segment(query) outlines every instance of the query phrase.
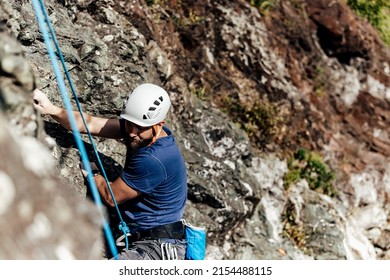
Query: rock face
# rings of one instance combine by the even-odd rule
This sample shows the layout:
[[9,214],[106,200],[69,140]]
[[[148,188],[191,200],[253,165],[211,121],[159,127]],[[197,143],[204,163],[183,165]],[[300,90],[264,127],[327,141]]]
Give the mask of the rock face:
[[[2,111],[0,115],[0,188],[1,205],[0,210],[0,225],[2,229],[0,235],[0,259],[97,259],[102,257],[98,246],[102,246],[101,222],[98,211],[91,202],[83,200],[72,191],[54,172],[55,162],[50,152],[38,139],[42,139],[44,134],[42,121],[37,115],[32,105],[31,93],[35,86],[35,80],[32,70],[19,42],[8,34],[4,25],[0,23],[0,103]],[[11,11],[10,5],[2,3],[0,7],[0,14]]]
[[[390,51],[381,41],[376,30],[353,14],[343,1],[320,0],[314,1],[279,1],[264,15],[246,1],[163,1],[149,5],[144,1],[96,0],[47,0],[45,3],[84,112],[107,117],[118,117],[129,91],[144,81],[162,85],[169,92],[173,105],[167,125],[173,130],[187,163],[189,192],[186,219],[194,224],[206,226],[208,233],[207,259],[389,259],[390,141],[389,137],[390,101]],[[29,95],[35,86],[42,89],[56,105],[63,105],[30,1],[12,1],[0,4],[0,102],[2,109],[0,147],[0,192],[7,207],[0,208],[0,222],[7,224],[8,230],[0,233],[1,240],[11,240],[21,227],[27,229],[22,233],[30,237],[31,250],[13,253],[11,246],[0,251],[5,252],[0,258],[99,258],[101,244],[98,213],[85,198],[88,189],[78,167],[80,162],[73,136],[46,117],[42,120],[33,109]],[[309,178],[301,178],[288,185],[286,179],[291,169],[291,156],[300,148],[315,151],[335,173],[334,194],[313,189]],[[125,149],[121,143],[106,139],[94,139],[110,179],[117,177],[124,161]],[[39,155],[23,152],[39,145],[37,139],[47,147],[39,147]],[[88,139],[84,138],[91,161],[94,157]],[[3,159],[11,159],[20,170],[9,167]],[[25,248],[26,244],[19,243],[13,247]],[[38,198],[30,193],[44,193]],[[55,168],[51,167],[50,159],[54,159]],[[88,228],[82,232],[76,230],[83,227]],[[15,211],[21,217],[15,220]]]

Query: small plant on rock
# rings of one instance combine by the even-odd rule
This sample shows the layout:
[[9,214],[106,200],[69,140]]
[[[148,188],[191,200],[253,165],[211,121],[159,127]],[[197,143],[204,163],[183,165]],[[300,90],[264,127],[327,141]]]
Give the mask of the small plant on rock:
[[282,235],[283,233],[283,236],[289,239],[301,250],[306,253],[308,252],[308,249],[306,248],[307,236],[305,229],[303,225],[298,225],[296,221],[296,215],[294,207],[291,203],[289,203],[284,212],[282,216],[282,220],[284,225]]
[[304,149],[300,149],[288,160],[288,171],[284,178],[284,185],[287,190],[290,186],[290,185],[297,182],[301,179],[305,179],[311,189],[333,197],[338,193],[333,185],[333,181],[335,177],[333,172],[330,169],[323,161],[320,155],[313,152],[310,152]]
[[278,129],[278,126],[282,121],[276,106],[265,100],[256,100],[250,107],[245,107],[239,103],[239,101],[228,98],[222,99],[224,110],[223,111],[231,116],[236,123],[243,129],[258,147],[262,147],[271,142]]
[[260,13],[263,14],[267,13],[276,3],[279,0],[251,0],[249,1],[251,5],[258,8]]
[[385,43],[390,47],[390,2],[387,0],[347,0],[347,4],[360,16],[367,19],[369,22],[379,30]]

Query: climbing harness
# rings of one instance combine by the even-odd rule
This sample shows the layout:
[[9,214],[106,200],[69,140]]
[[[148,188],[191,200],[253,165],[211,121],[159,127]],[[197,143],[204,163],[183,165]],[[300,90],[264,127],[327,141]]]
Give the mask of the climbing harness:
[[116,246],[121,247],[125,247],[125,245],[127,249],[128,246],[128,242],[123,242],[123,241],[127,237],[128,238],[132,237],[133,236],[129,233],[127,233],[125,234],[127,235],[123,234],[119,237],[116,240]]
[[170,243],[162,243],[161,246],[162,260],[178,260],[177,248]]
[[104,217],[102,206],[102,202],[94,180],[89,160],[76,123],[68,96],[63,77],[59,68],[54,50],[47,29],[49,29],[52,40],[55,46],[71,89],[72,93],[74,97],[83,122],[94,151],[104,178],[113,200],[120,220],[119,228],[124,234],[126,249],[128,245],[129,228],[123,220],[121,215],[115,198],[98,153],[91,134],[87,126],[84,116],[68,71],[61,51],[48,15],[46,9],[42,0],[32,0],[33,5],[41,32],[44,39],[56,78],[62,98],[66,108],[74,137],[79,150],[82,162],[87,172],[88,172],[87,177],[92,193],[96,205],[102,218],[104,231],[106,235],[111,252],[115,259],[118,259],[118,254],[112,233],[108,224]]

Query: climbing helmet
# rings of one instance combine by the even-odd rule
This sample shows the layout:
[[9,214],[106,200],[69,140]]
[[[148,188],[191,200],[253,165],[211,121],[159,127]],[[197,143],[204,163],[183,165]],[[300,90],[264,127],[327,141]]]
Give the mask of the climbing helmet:
[[156,85],[148,83],[144,83],[135,88],[129,96],[126,102],[126,105],[124,110],[120,116],[125,119],[142,127],[146,127],[151,126],[157,124],[165,119],[169,110],[171,104],[169,96],[167,92],[162,88]]

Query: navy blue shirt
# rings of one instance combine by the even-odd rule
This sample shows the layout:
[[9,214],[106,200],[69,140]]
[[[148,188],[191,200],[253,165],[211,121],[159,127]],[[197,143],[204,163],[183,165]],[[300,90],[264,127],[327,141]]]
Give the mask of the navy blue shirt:
[[131,233],[157,226],[172,223],[178,221],[183,217],[187,196],[187,177],[185,163],[171,131],[165,127],[162,128],[169,135],[158,139],[150,146],[141,148],[134,153],[127,152],[125,165],[121,177],[123,181],[133,189],[142,193],[138,197],[122,204],[120,208],[125,214],[127,219],[130,223],[130,231]]

